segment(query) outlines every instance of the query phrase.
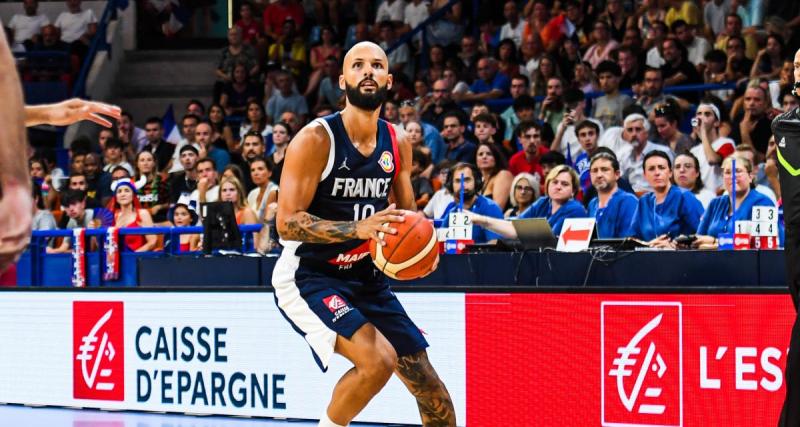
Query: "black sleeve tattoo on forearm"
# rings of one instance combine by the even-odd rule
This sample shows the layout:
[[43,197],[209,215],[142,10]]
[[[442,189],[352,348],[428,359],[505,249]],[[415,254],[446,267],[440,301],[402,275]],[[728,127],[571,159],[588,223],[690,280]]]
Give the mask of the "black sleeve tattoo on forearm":
[[285,222],[285,232],[281,237],[285,239],[310,243],[333,243],[356,239],[356,222],[350,221],[333,221],[325,220],[305,212],[300,212],[288,218]]
[[456,425],[455,411],[449,393],[431,365],[426,353],[423,351],[418,353],[401,357],[398,360],[396,371],[401,379],[416,399],[423,426],[428,427],[450,427]]

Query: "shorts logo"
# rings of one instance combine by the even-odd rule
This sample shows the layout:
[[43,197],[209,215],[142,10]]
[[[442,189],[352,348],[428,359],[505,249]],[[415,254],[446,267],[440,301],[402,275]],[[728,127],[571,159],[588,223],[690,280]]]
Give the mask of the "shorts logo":
[[124,401],[124,314],[122,302],[88,302],[74,301],[73,306],[73,397],[79,399],[107,400]]
[[332,295],[323,299],[323,302],[329,310],[334,314],[334,318],[331,322],[335,322],[350,311],[353,309],[348,306],[344,299],[337,295]]
[[390,173],[394,171],[394,163],[392,154],[388,151],[384,151],[379,158],[378,163],[381,167],[386,173]]
[[601,306],[601,388],[601,417],[603,426],[630,427],[648,426],[681,427],[683,414],[682,397],[682,306],[678,302],[603,302]]

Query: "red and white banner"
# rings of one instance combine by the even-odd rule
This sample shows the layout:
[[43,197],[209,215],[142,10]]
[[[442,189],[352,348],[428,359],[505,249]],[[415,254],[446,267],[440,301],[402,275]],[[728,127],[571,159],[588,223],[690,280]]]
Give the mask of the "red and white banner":
[[467,425],[540,426],[728,426],[776,426],[785,391],[783,375],[790,333],[795,316],[789,295],[569,294],[466,294],[467,384]]
[[86,273],[85,250],[86,241],[84,228],[75,228],[73,231],[73,266],[72,285],[75,287],[85,287],[87,274]]
[[107,231],[104,247],[106,267],[104,276],[104,280],[116,280],[119,278],[120,266],[119,243],[119,229],[116,227],[109,227]]

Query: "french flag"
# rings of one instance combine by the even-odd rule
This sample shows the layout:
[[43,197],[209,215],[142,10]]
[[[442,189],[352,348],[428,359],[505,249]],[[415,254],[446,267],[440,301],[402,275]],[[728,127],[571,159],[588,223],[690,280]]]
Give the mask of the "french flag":
[[174,144],[178,144],[182,138],[177,124],[175,120],[173,108],[173,104],[170,104],[162,118],[162,126],[164,133],[164,138],[165,140]]

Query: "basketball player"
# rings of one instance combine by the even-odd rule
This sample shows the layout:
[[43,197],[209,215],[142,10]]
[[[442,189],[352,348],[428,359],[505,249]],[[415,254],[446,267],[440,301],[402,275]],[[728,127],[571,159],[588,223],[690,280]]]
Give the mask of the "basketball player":
[[379,119],[380,109],[393,82],[385,52],[375,44],[363,41],[350,49],[345,57],[339,85],[346,93],[346,108],[340,112],[315,120],[300,131],[287,149],[278,200],[277,227],[284,249],[272,275],[276,301],[282,313],[309,344],[320,367],[325,372],[334,351],[355,365],[338,381],[326,411],[322,414],[319,427],[347,426],[388,381],[394,372],[415,397],[424,426],[455,426],[455,414],[449,393],[428,360],[425,339],[386,284],[384,275],[374,268],[369,256],[369,238],[385,245],[378,233],[397,234],[389,223],[403,222],[402,209],[416,210],[410,176],[412,159],[410,144],[403,139],[400,128]]
[[[784,211],[785,235],[784,249],[786,270],[789,290],[795,309],[798,310],[798,299],[800,295],[800,109],[796,108],[773,119],[772,128],[777,149],[776,153],[780,167],[779,178]],[[800,317],[797,317],[792,330],[785,374],[786,382],[786,396],[779,423],[781,427],[800,427]],[[800,89],[800,49],[794,57],[794,95],[798,96],[797,90]]]
[[118,107],[75,99],[52,105],[32,106],[24,107],[21,85],[11,53],[4,32],[0,30],[0,93],[4,94],[0,108],[0,276],[8,265],[16,261],[27,246],[30,239],[33,208],[30,179],[27,167],[27,141],[25,127],[40,124],[67,125],[85,119],[110,127],[111,123],[99,114],[104,114],[118,119],[120,112]]

